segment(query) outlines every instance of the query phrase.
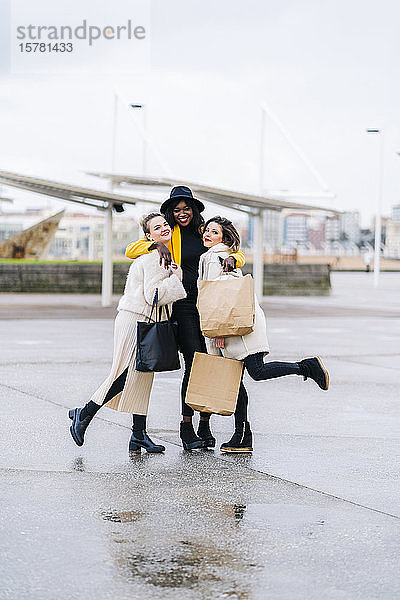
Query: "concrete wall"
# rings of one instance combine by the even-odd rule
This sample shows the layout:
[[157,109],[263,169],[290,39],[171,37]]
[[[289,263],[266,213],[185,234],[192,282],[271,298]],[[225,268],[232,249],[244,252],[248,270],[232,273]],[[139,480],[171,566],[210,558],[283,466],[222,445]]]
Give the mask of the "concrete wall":
[[[0,292],[65,293],[101,293],[101,264],[82,264],[58,263],[36,264],[0,263]],[[264,295],[327,295],[330,291],[330,273],[327,265],[291,265],[265,264],[264,269]],[[123,292],[126,276],[130,263],[114,264],[114,293],[119,294]],[[252,265],[246,265],[243,271],[247,273],[252,271]]]
[[[289,296],[316,296],[329,295],[331,287],[330,280],[330,272],[329,265],[311,264],[264,264],[264,279],[263,292],[265,296],[272,296],[276,295]],[[252,273],[252,265],[245,265],[243,269],[244,273]]]

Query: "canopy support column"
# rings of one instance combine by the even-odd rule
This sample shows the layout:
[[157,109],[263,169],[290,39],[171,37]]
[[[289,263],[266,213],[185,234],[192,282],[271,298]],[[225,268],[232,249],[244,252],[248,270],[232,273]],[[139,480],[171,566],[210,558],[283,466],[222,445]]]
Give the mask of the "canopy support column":
[[261,302],[263,297],[264,260],[263,228],[263,211],[261,210],[254,215],[254,233],[253,256],[253,273],[255,288],[255,292],[259,301]]
[[112,302],[113,274],[112,247],[113,222],[112,205],[110,202],[106,210],[105,209],[104,228],[103,251],[102,278],[102,295],[101,302],[103,307],[111,306]]

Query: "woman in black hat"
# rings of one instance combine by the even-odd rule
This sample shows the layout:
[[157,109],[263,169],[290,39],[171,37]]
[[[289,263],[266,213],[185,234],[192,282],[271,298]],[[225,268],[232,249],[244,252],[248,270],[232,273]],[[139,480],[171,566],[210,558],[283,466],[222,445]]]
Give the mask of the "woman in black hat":
[[[195,352],[206,352],[205,342],[200,329],[200,321],[196,305],[198,269],[200,257],[206,250],[202,242],[202,228],[204,224],[204,220],[201,214],[205,208],[202,202],[194,197],[190,189],[185,186],[176,186],[171,190],[170,197],[161,205],[161,211],[172,228],[173,232],[168,248],[162,243],[150,243],[144,238],[127,246],[126,254],[128,258],[134,259],[143,254],[157,249],[160,255],[160,263],[164,262],[164,266],[168,269],[172,260],[183,268],[183,285],[188,297],[174,303],[172,317],[178,324],[178,339],[180,348],[184,358],[185,370],[181,388],[182,411],[183,419],[180,425],[180,435],[184,448],[188,450],[203,447],[215,447],[215,440],[209,428],[209,413],[200,413],[200,421],[196,436],[192,423],[193,411],[185,402],[187,387],[192,363]],[[245,259],[243,253],[239,251],[232,254],[225,260],[224,270],[228,271],[244,265]]]

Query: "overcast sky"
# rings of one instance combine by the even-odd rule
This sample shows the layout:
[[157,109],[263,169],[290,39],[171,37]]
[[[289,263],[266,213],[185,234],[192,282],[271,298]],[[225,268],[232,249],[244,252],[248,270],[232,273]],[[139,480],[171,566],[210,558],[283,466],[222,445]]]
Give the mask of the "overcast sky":
[[[10,70],[9,44],[12,33],[9,17],[10,2],[0,0],[0,169],[89,185],[100,185],[82,173],[86,170],[111,170],[112,109],[115,90],[130,101],[145,103],[147,128],[172,177],[254,193],[259,191],[260,102],[264,102],[273,110],[337,197],[333,200],[309,200],[317,204],[362,212],[363,222],[368,223],[375,209],[378,171],[378,138],[364,133],[367,127],[382,127],[385,132],[384,213],[400,200],[400,122],[399,34],[400,4],[394,0],[189,0],[152,0],[149,33],[152,60],[138,73],[18,75]],[[319,192],[320,187],[276,127],[268,118],[265,131],[264,191],[284,189],[300,192]],[[121,101],[118,121],[116,171],[142,174],[142,141],[132,115]],[[70,0],[57,3],[48,1],[48,7],[67,5],[76,23],[90,16],[99,2]],[[16,201],[14,207],[47,204],[33,197],[7,191]],[[109,9],[121,4],[120,14],[135,21],[135,3],[115,0]],[[150,151],[147,174],[165,176],[165,171]],[[92,52],[91,60],[101,66],[105,60],[102,46]],[[133,45],[125,44],[124,53],[132,52]],[[108,20],[106,10],[101,20]]]

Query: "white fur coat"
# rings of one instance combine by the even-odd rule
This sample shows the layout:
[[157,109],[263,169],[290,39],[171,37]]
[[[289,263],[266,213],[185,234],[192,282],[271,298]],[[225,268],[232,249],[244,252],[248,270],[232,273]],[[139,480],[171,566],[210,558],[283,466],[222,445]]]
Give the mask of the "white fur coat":
[[156,289],[158,289],[159,305],[169,305],[170,310],[172,307],[172,303],[186,297],[186,292],[179,278],[171,270],[167,270],[159,264],[159,253],[155,251],[136,258],[131,265],[128,273],[124,293],[119,302],[118,306],[118,310],[126,310],[140,314],[146,317],[150,317],[151,307]]

